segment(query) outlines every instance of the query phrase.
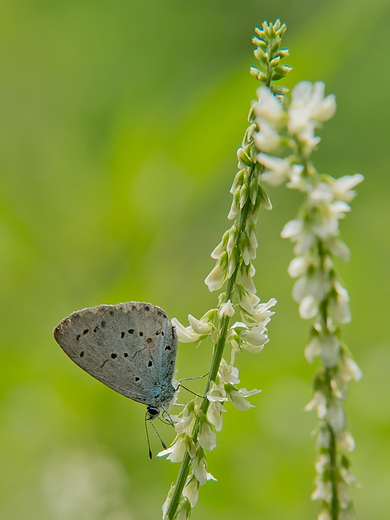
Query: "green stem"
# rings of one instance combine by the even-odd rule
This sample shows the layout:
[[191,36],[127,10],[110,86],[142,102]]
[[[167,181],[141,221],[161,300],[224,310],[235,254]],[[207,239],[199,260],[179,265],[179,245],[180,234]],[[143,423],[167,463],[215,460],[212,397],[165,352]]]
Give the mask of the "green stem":
[[[209,406],[209,402],[207,395],[210,388],[211,382],[216,380],[224,350],[229,326],[230,316],[222,316],[219,338],[214,347],[211,365],[200,406],[201,411],[206,414]],[[167,511],[168,520],[173,520],[176,513],[189,472],[191,460],[190,454],[186,451],[181,465],[170,502]],[[225,303],[232,298],[235,283],[241,264],[239,259],[232,275],[228,280],[225,296]],[[240,214],[238,229],[238,238],[244,230],[251,202],[249,197]],[[196,444],[200,426],[200,422],[199,415],[197,415],[191,436],[193,442]],[[251,177],[254,172],[254,168],[252,168]]]
[[[337,455],[337,446],[335,434],[331,426],[328,422],[327,425],[330,436],[329,454],[330,458],[330,474],[331,478],[332,494],[330,506],[331,518],[333,520],[338,520],[339,507],[338,492],[337,486],[338,480]],[[328,330],[327,326],[328,310],[328,297],[321,304],[320,308],[323,330]],[[331,385],[332,374],[330,368],[325,368],[325,380],[326,382],[328,395],[331,396],[332,392]],[[319,242],[320,257],[323,252],[322,244]]]
[[338,520],[339,506],[337,486],[337,448],[335,436],[333,430],[328,423],[328,427],[330,435],[330,451],[329,449],[330,457],[331,478],[332,488],[331,511],[331,516],[332,520]]

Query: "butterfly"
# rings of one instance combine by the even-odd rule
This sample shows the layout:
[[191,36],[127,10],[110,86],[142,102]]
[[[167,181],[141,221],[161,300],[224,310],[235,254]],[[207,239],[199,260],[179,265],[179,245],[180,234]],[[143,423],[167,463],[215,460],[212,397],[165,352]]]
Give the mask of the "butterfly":
[[128,302],[115,305],[99,305],[74,312],[60,322],[53,331],[56,341],[73,362],[96,379],[117,392],[135,401],[147,405],[146,421],[158,417],[163,411],[168,415],[167,409],[175,394],[176,390],[172,383],[175,367],[177,348],[177,335],[165,311],[149,303],[137,302]]

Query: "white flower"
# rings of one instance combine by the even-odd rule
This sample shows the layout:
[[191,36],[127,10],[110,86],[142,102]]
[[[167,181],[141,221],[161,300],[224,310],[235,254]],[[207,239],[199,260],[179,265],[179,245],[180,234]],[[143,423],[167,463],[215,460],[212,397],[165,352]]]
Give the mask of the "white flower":
[[327,246],[332,255],[340,257],[346,263],[349,259],[350,252],[348,247],[343,241],[338,238],[333,238],[329,240],[328,239]]
[[[294,300],[300,303],[306,296],[311,295],[318,303],[322,301],[326,295],[329,283],[326,275],[327,274],[320,270],[317,270],[309,276],[305,276],[297,280],[294,285],[293,290],[293,296]],[[306,304],[308,307],[309,303]]]
[[191,315],[188,315],[189,322],[194,332],[200,335],[207,335],[212,329],[212,325],[207,321],[198,320],[195,318],[190,314]]
[[339,481],[337,485],[337,497],[338,497],[341,508],[341,509],[345,509],[351,501],[350,494],[349,496],[347,483],[342,481]]
[[269,124],[264,120],[258,118],[257,120],[260,130],[259,132],[254,134],[254,139],[257,149],[266,152],[271,152],[278,148],[280,143],[280,138],[278,133],[273,126]]
[[158,457],[162,457],[168,455],[167,459],[174,463],[177,462],[181,462],[187,447],[184,436],[179,436],[177,441],[170,447],[162,451],[157,454]]
[[321,337],[321,357],[322,361],[326,367],[334,367],[337,363],[340,350],[340,342],[337,336],[333,334],[327,334]]
[[264,346],[269,340],[268,335],[264,331],[264,326],[255,326],[250,329],[241,331],[240,337],[241,335],[242,344],[241,342],[242,347],[252,353],[260,353]]
[[191,506],[189,502],[190,501],[186,501],[183,506],[178,513],[177,516],[176,520],[188,520],[190,517]]
[[226,250],[229,254],[233,250],[236,244],[238,236],[238,231],[236,226],[234,224],[230,229],[228,233],[229,238],[226,246]]
[[324,500],[324,501],[329,503],[330,499],[331,499],[332,493],[331,483],[332,482],[328,481],[325,482],[321,480],[317,482],[317,486],[316,488],[311,495],[312,500]]
[[297,246],[294,250],[295,254],[299,255],[303,253],[310,248],[313,243],[313,236],[303,224],[302,220],[290,220],[284,227],[279,235],[283,238],[289,238],[293,242],[297,242]]
[[317,416],[321,419],[322,419],[326,416],[327,408],[327,404],[326,399],[322,392],[314,392],[313,398],[311,400],[305,407],[304,410],[306,411],[310,411],[314,409],[318,410],[317,411]]
[[240,307],[250,313],[252,313],[254,309],[254,308],[260,301],[256,294],[251,294],[246,292],[242,294],[239,303]]
[[324,83],[320,82],[316,82],[313,87],[312,105],[311,108],[312,113],[311,118],[319,122],[323,122],[327,121],[332,118],[336,110],[335,96],[331,94],[324,98],[324,91],[325,87]]
[[241,187],[239,186],[234,190],[233,195],[233,199],[229,213],[227,217],[229,221],[230,220],[234,219],[237,214],[239,210],[239,206],[240,196]]
[[333,199],[333,191],[331,186],[327,183],[323,182],[320,182],[312,188],[308,195],[308,203],[312,206],[318,206],[323,203],[329,204]]
[[340,473],[343,480],[348,484],[357,484],[357,479],[350,473],[346,467],[341,467],[340,469]]
[[329,454],[327,454],[321,453],[323,454],[320,454],[318,459],[315,464],[315,468],[317,473],[320,474],[324,473],[327,468],[328,470],[330,463],[330,458]]
[[345,412],[342,403],[338,400],[333,399],[330,404],[328,408],[327,415],[327,420],[334,432],[337,433],[343,430],[345,426]]
[[231,317],[233,316],[235,311],[231,302],[230,299],[226,303],[222,304],[218,312],[219,316],[221,317],[226,316]]
[[249,271],[250,272],[240,272],[238,281],[247,292],[251,294],[255,294],[256,293],[256,289],[252,278],[255,274],[255,270],[253,266],[251,264]]
[[356,192],[351,189],[364,180],[364,176],[360,174],[356,174],[351,176],[347,175],[340,178],[335,181],[333,185],[334,198],[342,201],[349,202],[356,196]]
[[255,306],[254,311],[252,315],[254,319],[259,325],[261,321],[266,321],[267,323],[270,321],[270,317],[275,314],[275,312],[268,310],[272,307],[278,302],[275,298],[271,298],[268,302],[264,303],[263,304],[259,303]]
[[[331,517],[330,513],[328,509],[323,509],[320,513],[317,520],[332,520]],[[313,495],[312,498],[313,500]]]
[[354,450],[355,446],[355,442],[353,437],[348,431],[344,430],[337,434],[337,441],[342,449],[343,449],[348,452],[352,452]]
[[318,313],[319,307],[319,302],[314,296],[309,294],[309,295],[304,296],[301,301],[299,307],[299,312],[300,316],[304,319],[309,319],[314,317]]
[[[221,383],[228,384],[233,384],[231,385],[239,384],[240,381],[238,377],[239,375],[239,370],[232,365],[227,363],[224,359],[222,359],[218,370],[218,374],[220,378]],[[223,392],[221,395],[225,395]],[[220,389],[219,387],[219,391],[221,391]]]
[[226,411],[222,403],[228,400],[226,396],[225,388],[223,383],[218,383],[212,382],[211,387],[207,395],[207,397],[210,403],[207,412],[206,416],[208,420],[214,427],[216,431],[221,431],[223,422],[222,415]]
[[269,318],[275,313],[269,310],[272,307],[278,302],[275,298],[271,298],[268,302],[261,304],[259,299],[256,295],[252,294],[246,294],[241,297],[239,304],[243,311],[242,315],[246,318],[250,316],[252,323],[253,321],[258,324],[263,321],[267,320],[267,324],[269,322]]
[[163,512],[162,519],[165,520],[166,520],[166,518],[168,507],[169,504],[173,493],[174,488],[174,484],[172,484],[167,495],[167,497],[164,503],[163,502],[162,511]]
[[238,251],[239,250],[235,249],[229,254],[228,261],[228,267],[227,278],[231,278],[237,266],[238,260]]
[[218,245],[212,252],[210,256],[211,256],[211,258],[218,260],[223,252],[224,252],[226,248],[226,244],[222,243],[224,242],[222,240]]
[[361,379],[362,373],[359,367],[355,361],[346,354],[344,354],[341,361],[339,371],[341,377],[347,381],[349,381],[352,379],[357,381]]
[[288,110],[288,130],[293,134],[301,134],[312,127],[317,126],[319,122],[323,122],[328,120],[335,114],[336,106],[334,95],[330,95],[324,98],[324,92],[325,86],[323,82],[318,82],[313,85],[310,82],[302,81],[292,91],[291,103]]
[[313,148],[317,145],[321,138],[314,136],[314,129],[320,126],[320,123],[327,120],[334,115],[336,106],[334,96],[329,96],[324,99],[324,84],[319,82],[313,85],[309,82],[301,82],[292,90],[292,99],[288,111],[288,117],[287,128],[290,134],[295,135],[305,147],[306,154],[310,153]]
[[355,520],[355,518],[356,518],[354,513],[349,506],[348,509],[340,510],[338,516],[338,520]]
[[281,237],[284,238],[288,238],[294,240],[300,235],[303,229],[303,222],[300,220],[291,220],[285,225],[281,233]]
[[320,427],[317,439],[317,446],[320,448],[328,448],[330,444],[331,440],[331,435],[328,427],[327,426],[323,426],[321,427]]
[[207,472],[207,481],[213,480],[211,481],[217,481],[217,480],[211,473]]
[[314,237],[319,237],[322,241],[326,241],[331,240],[339,234],[339,228],[338,217],[336,217],[330,212],[329,207],[324,210],[318,213],[311,223],[311,232]]
[[250,230],[249,235],[249,238],[250,246],[252,250],[256,251],[257,247],[258,247],[258,243],[256,235],[256,232],[253,223],[253,227],[250,229],[250,226],[248,226]]
[[237,391],[237,390],[231,387],[228,391],[229,396],[233,404],[238,410],[245,411],[254,406],[245,399],[250,396],[262,392],[256,389],[249,391],[245,388],[243,388]]
[[346,399],[347,395],[347,386],[345,385],[345,381],[341,378],[339,374],[336,374],[335,376],[330,379],[330,385],[334,396],[339,399],[343,400]]
[[334,290],[336,294],[331,297],[329,304],[329,309],[331,313],[334,317],[336,321],[343,324],[351,322],[351,315],[350,308],[348,303],[349,299],[348,291],[337,281],[335,281],[334,286]]
[[311,262],[310,263],[310,258],[306,256],[296,256],[290,263],[288,267],[288,273],[292,278],[296,278],[301,276],[305,274]]
[[175,327],[178,338],[178,340],[182,343],[188,343],[200,341],[199,340],[201,336],[198,333],[194,332],[191,326],[185,327],[175,318],[172,318],[172,325]]
[[207,418],[214,427],[216,431],[222,431],[223,421],[222,413],[227,412],[220,401],[214,401],[210,403],[207,412]]
[[312,150],[317,146],[321,139],[319,136],[315,136],[314,131],[315,126],[314,123],[310,122],[305,129],[302,129],[302,130],[299,134],[300,141],[304,144],[307,151],[311,151]]
[[200,429],[198,437],[199,443],[202,447],[202,448],[207,449],[211,452],[216,446],[216,435],[212,430],[209,425],[206,421],[203,421],[200,427]]
[[236,329],[248,329],[248,327],[245,323],[241,322],[235,322],[229,329],[229,331],[236,331]]
[[199,483],[199,485],[204,485],[207,481],[207,472],[205,463],[205,459],[203,450],[200,448],[197,452],[196,456],[193,460],[193,467],[194,475],[196,479]]
[[338,219],[341,219],[345,217],[344,213],[348,213],[351,209],[350,207],[346,202],[342,201],[336,201],[329,205],[329,207],[330,213]]
[[304,169],[304,166],[299,164],[292,164],[289,171],[289,181],[286,186],[289,188],[298,189],[304,192],[308,191],[308,183],[305,177],[301,175]]
[[192,413],[189,415],[183,416],[178,418],[176,423],[175,424],[175,430],[178,434],[185,433],[190,433],[192,426],[194,417]]
[[195,479],[197,478],[191,478],[191,479],[186,485],[184,488],[183,492],[183,496],[187,498],[188,499],[190,503],[192,508],[195,506],[198,499],[198,489],[199,485],[197,480]]
[[255,112],[257,116],[264,120],[274,124],[279,122],[283,116],[283,109],[281,103],[277,97],[272,94],[269,88],[263,86],[257,89],[258,102],[255,106]]
[[221,267],[220,263],[217,263],[217,264],[206,278],[205,282],[211,292],[217,290],[219,290],[222,286],[224,284],[226,275],[225,270]]
[[261,179],[265,182],[273,186],[278,186],[284,182],[288,180],[288,173],[290,168],[290,164],[289,160],[271,156],[264,153],[259,153],[256,159],[268,169],[262,174]]
[[264,322],[257,326],[250,327],[242,322],[237,322],[230,328],[228,337],[234,347],[233,343],[237,340],[243,348],[252,353],[260,353],[263,347],[269,340],[265,326],[269,319],[268,317]]
[[306,358],[309,363],[313,363],[314,358],[319,355],[320,355],[321,351],[321,343],[319,337],[316,335],[311,338],[311,339],[309,343],[306,347],[304,353]]

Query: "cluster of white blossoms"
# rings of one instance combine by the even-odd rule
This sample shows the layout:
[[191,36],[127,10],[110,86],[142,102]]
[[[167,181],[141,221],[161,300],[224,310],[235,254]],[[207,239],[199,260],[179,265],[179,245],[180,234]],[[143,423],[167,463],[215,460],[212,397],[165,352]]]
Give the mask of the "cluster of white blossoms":
[[[252,207],[252,198],[247,204],[245,225],[239,222],[241,207],[235,215],[239,217],[230,230],[224,234],[221,242],[213,252],[211,257],[217,260],[217,264],[205,281],[211,291],[219,290],[225,282],[233,281],[228,295],[226,291],[220,294],[218,308],[209,310],[200,320],[188,315],[189,326],[184,326],[175,318],[171,319],[181,343],[197,343],[211,337],[215,346],[223,336],[224,348],[230,344],[230,362],[221,357],[216,378],[211,380],[207,394],[207,411],[203,412],[199,398],[191,400],[177,417],[172,417],[175,423],[176,437],[172,445],[167,449],[160,452],[159,456],[167,455],[170,462],[182,462],[186,453],[191,458],[191,466],[183,492],[183,497],[177,518],[187,518],[198,499],[198,488],[209,480],[215,480],[213,476],[207,472],[205,450],[212,451],[216,446],[216,432],[222,431],[223,415],[226,411],[225,404],[228,400],[239,410],[247,410],[253,406],[247,398],[261,391],[256,389],[249,391],[245,388],[237,388],[240,382],[238,369],[234,366],[235,356],[238,351],[244,350],[253,353],[259,353],[269,340],[266,327],[274,313],[269,309],[277,302],[274,298],[265,303],[260,303],[253,280],[255,270],[251,262],[256,256],[257,241],[254,230],[253,213],[253,206],[258,206],[255,199]],[[172,493],[169,493],[163,508],[163,515],[165,515]],[[236,314],[240,319],[230,325],[230,321]],[[230,298],[233,294],[237,303],[233,304]]]
[[[177,518],[187,518],[191,510],[197,502],[199,486],[204,485],[207,481],[216,479],[207,471],[205,450],[212,451],[216,446],[216,432],[221,431],[223,424],[223,415],[226,411],[225,404],[228,400],[239,410],[247,410],[253,406],[247,398],[261,391],[256,389],[249,391],[245,388],[237,388],[240,382],[238,369],[233,365],[236,352],[242,349],[257,354],[269,340],[266,327],[273,313],[269,310],[277,301],[273,299],[263,305],[255,294],[251,294],[241,286],[239,291],[243,296],[234,307],[230,300],[209,311],[199,320],[189,315],[189,326],[185,327],[175,318],[171,321],[176,328],[179,341],[183,343],[197,343],[212,335],[216,342],[219,335],[216,324],[220,325],[224,317],[232,318],[237,311],[242,321],[238,321],[229,327],[225,335],[226,343],[231,345],[230,363],[222,358],[220,363],[216,380],[211,382],[207,395],[208,405],[206,413],[202,411],[199,398],[191,400],[177,417],[172,417],[175,423],[176,437],[172,445],[158,454],[165,457],[172,462],[181,462],[187,452],[191,460],[191,470],[188,475],[183,492],[183,501]],[[163,515],[166,514],[166,508],[171,498],[170,492],[163,508]],[[195,423],[197,432],[194,437]]]
[[[210,291],[223,291],[219,295],[217,308],[210,310],[199,320],[189,315],[189,326],[184,326],[176,319],[172,320],[180,342],[195,344],[210,337],[214,346],[213,357],[204,396],[201,401],[197,398],[189,402],[174,420],[177,434],[172,446],[160,453],[173,462],[182,462],[177,483],[171,489],[163,508],[163,517],[186,519],[197,501],[199,487],[214,477],[207,472],[206,450],[210,451],[216,447],[216,433],[222,429],[225,406],[229,400],[238,410],[247,410],[253,406],[248,399],[261,390],[250,390],[240,387],[239,371],[234,365],[237,352],[260,353],[268,340],[267,326],[274,313],[270,310],[277,301],[272,298],[266,303],[260,303],[253,280],[255,269],[252,262],[256,258],[257,242],[255,226],[260,205],[267,209],[273,208],[261,182],[264,169],[257,161],[258,150],[254,142],[254,135],[258,128],[252,106],[249,115],[249,124],[238,152],[238,170],[231,188],[232,202],[228,217],[232,224],[210,256],[217,262],[205,281]],[[281,79],[291,69],[279,63],[289,52],[280,48],[281,38],[287,28],[278,21],[274,24],[264,23],[262,29],[256,27],[256,36],[253,40],[256,47],[255,55],[259,60],[259,68],[252,68],[251,72],[263,83],[271,84],[273,79]],[[229,348],[230,352],[229,362],[223,356]],[[278,92],[281,97],[286,89],[279,87]],[[185,475],[184,485],[181,474]]]
[[306,196],[298,218],[287,223],[280,235],[293,241],[295,257],[287,268],[290,276],[296,279],[293,290],[293,297],[298,302],[300,317],[313,320],[310,340],[305,350],[305,356],[310,363],[319,355],[324,366],[315,377],[313,398],[305,410],[315,410],[320,420],[318,446],[320,455],[316,465],[316,488],[312,495],[313,499],[321,500],[324,505],[319,520],[331,520],[331,503],[337,503],[339,518],[346,520],[352,517],[352,505],[346,487],[355,481],[349,472],[347,457],[341,454],[335,461],[335,445],[342,452],[353,451],[354,440],[346,428],[346,421],[343,403],[347,395],[347,386],[351,379],[360,380],[361,372],[341,340],[339,326],[351,320],[348,292],[341,282],[334,265],[334,258],[338,257],[345,261],[349,259],[349,249],[339,237],[339,222],[350,210],[349,202],[355,197],[354,187],[363,180],[363,176],[359,174],[345,176],[338,179],[317,172],[311,161],[311,153],[320,140],[314,131],[335,114],[336,106],[334,95],[324,96],[324,83],[301,82],[293,89],[290,103],[286,106],[265,87],[258,88],[258,101],[254,108],[259,131],[255,135],[255,142],[262,151],[257,158],[266,170],[262,177],[263,181],[275,186],[286,183],[288,188],[302,192]]

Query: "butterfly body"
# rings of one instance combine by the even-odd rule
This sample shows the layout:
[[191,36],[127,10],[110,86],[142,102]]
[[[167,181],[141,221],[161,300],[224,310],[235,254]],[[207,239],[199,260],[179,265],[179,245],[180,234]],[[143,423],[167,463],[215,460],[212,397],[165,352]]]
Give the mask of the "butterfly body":
[[115,305],[101,305],[76,311],[61,321],[54,330],[54,337],[64,351],[78,366],[113,390],[133,400],[146,405],[149,418],[157,417],[161,409],[165,409],[173,399],[175,391],[172,381],[174,374],[177,349],[177,339],[174,328],[165,312],[160,308],[149,303],[137,302],[128,302]]

